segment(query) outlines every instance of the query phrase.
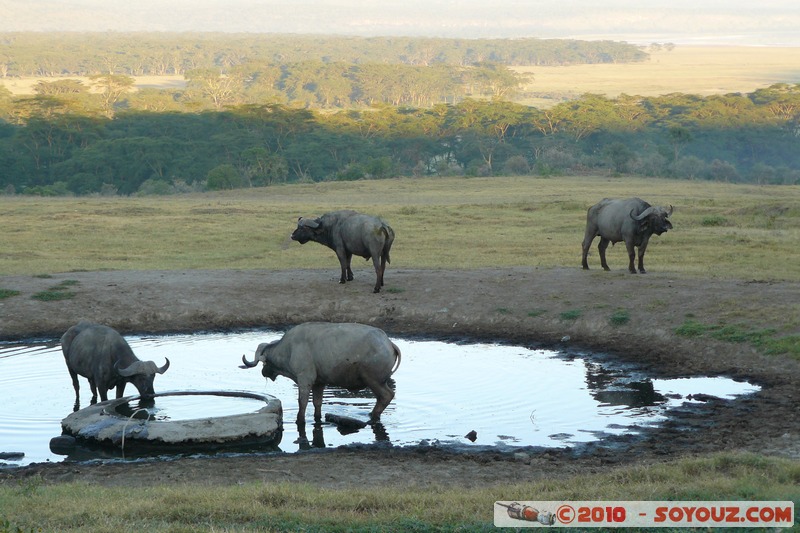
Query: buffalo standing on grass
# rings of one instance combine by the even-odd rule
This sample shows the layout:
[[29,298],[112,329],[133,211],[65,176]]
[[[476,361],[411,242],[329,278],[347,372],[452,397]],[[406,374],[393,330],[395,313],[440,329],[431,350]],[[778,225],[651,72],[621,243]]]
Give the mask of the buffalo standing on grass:
[[327,213],[317,218],[299,217],[297,226],[290,238],[302,244],[312,241],[322,244],[332,249],[336,254],[341,266],[340,284],[354,279],[351,267],[351,257],[355,255],[372,260],[376,275],[376,281],[373,292],[378,293],[383,285],[386,264],[390,262],[389,254],[395,235],[391,227],[380,218],[355,212],[349,209]]
[[673,213],[673,207],[652,206],[639,198],[621,199],[613,199],[605,198],[588,209],[585,235],[582,246],[582,269],[589,269],[587,258],[592,241],[597,236],[601,237],[598,247],[602,269],[610,271],[605,255],[608,244],[624,241],[629,257],[629,273],[637,273],[634,267],[635,255],[635,248],[638,247],[638,271],[646,274],[643,259],[651,234],[661,235],[673,227],[668,218]]

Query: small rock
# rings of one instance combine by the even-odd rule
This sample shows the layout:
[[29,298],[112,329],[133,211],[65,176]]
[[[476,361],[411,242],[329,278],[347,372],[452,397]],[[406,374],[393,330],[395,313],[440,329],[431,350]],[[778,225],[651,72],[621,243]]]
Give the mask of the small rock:
[[465,439],[466,438],[472,442],[475,442],[477,438],[477,432],[474,430],[471,431],[465,435]]
[[51,452],[61,455],[69,455],[74,449],[76,445],[76,440],[74,437],[67,435],[61,435],[51,439],[49,445]]
[[570,336],[568,335],[566,335],[561,338],[561,342],[564,343],[568,342],[570,340]]
[[0,452],[0,459],[5,460],[19,460],[23,458],[25,454],[22,452]]

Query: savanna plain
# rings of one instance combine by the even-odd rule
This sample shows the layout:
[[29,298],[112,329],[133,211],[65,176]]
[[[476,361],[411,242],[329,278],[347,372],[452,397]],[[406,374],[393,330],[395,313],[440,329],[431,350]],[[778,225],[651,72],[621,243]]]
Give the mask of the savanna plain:
[[[800,422],[796,408],[800,355],[799,270],[796,249],[800,236],[800,188],[593,176],[413,179],[291,185],[224,193],[147,198],[3,198],[4,250],[0,277],[3,340],[55,337],[80,318],[102,321],[126,333],[286,326],[308,320],[350,320],[375,324],[393,335],[459,340],[491,340],[562,349],[599,351],[663,376],[726,375],[755,382],[763,388],[755,397],[733,402],[718,400],[687,410],[640,439],[616,440],[580,449],[523,450],[523,454],[450,452],[446,447],[390,448],[370,447],[276,456],[189,458],[174,461],[101,464],[43,464],[4,470],[0,474],[2,525],[9,530],[228,530],[489,529],[495,499],[717,499],[798,500]],[[344,206],[374,213],[389,220],[398,235],[382,294],[372,294],[370,266],[357,261],[355,282],[339,286],[336,261],[331,251],[314,244],[303,246],[288,240],[296,219]],[[596,250],[590,256],[590,272],[579,267],[586,208],[603,196],[628,196],[639,193],[653,204],[674,205],[674,230],[653,239],[646,257],[649,274],[628,275],[623,247],[609,248],[610,273],[600,270]]]
[[[106,323],[126,334],[286,326],[309,320],[349,320],[379,325],[391,335],[453,340],[484,340],[593,353],[638,365],[654,376],[726,375],[761,385],[760,393],[737,401],[713,399],[679,411],[666,423],[635,438],[618,438],[579,448],[468,453],[435,446],[406,448],[364,447],[299,454],[179,459],[175,461],[41,464],[0,470],[0,531],[491,530],[495,500],[800,500],[800,387],[800,188],[587,175],[552,177],[434,178],[286,185],[251,190],[151,198],[55,198],[1,197],[0,341],[57,337],[81,317]],[[345,207],[383,216],[397,232],[383,292],[373,295],[370,265],[354,260],[356,280],[342,287],[334,254],[317,244],[299,245],[288,238],[297,218]],[[627,274],[624,246],[609,248],[610,273],[600,269],[595,243],[586,272],[579,267],[586,209],[603,197],[639,196],[656,205],[674,205],[673,230],[652,240],[645,259],[649,274]]]

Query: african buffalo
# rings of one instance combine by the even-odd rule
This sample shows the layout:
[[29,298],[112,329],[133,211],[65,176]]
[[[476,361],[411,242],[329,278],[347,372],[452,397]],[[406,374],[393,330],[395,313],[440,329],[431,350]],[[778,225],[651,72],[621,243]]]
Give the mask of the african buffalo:
[[249,361],[242,355],[243,368],[251,368],[263,361],[262,376],[274,380],[280,375],[287,377],[297,383],[299,408],[297,424],[304,424],[309,392],[313,392],[314,418],[316,422],[321,422],[321,407],[324,388],[328,385],[354,390],[369,388],[376,396],[376,404],[370,415],[371,422],[378,421],[382,413],[394,397],[394,393],[387,383],[400,364],[401,354],[399,349],[381,329],[356,323],[337,323],[309,322],[293,327],[278,341],[259,344],[253,361]]
[[97,403],[98,390],[102,401],[107,401],[107,391],[116,387],[116,397],[121,399],[128,381],[134,385],[143,399],[151,399],[154,395],[153,381],[156,373],[163,374],[170,366],[169,358],[161,368],[151,361],[140,361],[122,336],[112,328],[84,321],[76,325],[69,328],[61,338],[61,344],[67,367],[71,377],[76,395],[75,410],[79,409],[79,390],[78,375],[87,378],[92,392],[91,404]]
[[643,257],[652,234],[660,235],[673,227],[668,218],[674,210],[671,204],[668,209],[660,206],[652,206],[639,198],[621,199],[613,199],[605,198],[588,209],[585,235],[582,245],[582,269],[589,269],[587,257],[592,241],[597,236],[601,236],[598,248],[603,270],[610,270],[607,263],[605,253],[609,243],[624,241],[628,252],[630,273],[637,273],[634,267],[635,251],[634,247],[638,247],[638,269],[640,273],[646,273],[643,262]]
[[322,244],[332,249],[338,257],[341,268],[340,284],[354,279],[350,264],[353,255],[371,259],[376,273],[376,283],[373,292],[378,293],[383,285],[386,264],[390,262],[389,254],[395,235],[391,227],[380,218],[355,212],[351,210],[342,210],[324,214],[317,218],[300,217],[296,228],[290,238],[302,244],[312,241]]

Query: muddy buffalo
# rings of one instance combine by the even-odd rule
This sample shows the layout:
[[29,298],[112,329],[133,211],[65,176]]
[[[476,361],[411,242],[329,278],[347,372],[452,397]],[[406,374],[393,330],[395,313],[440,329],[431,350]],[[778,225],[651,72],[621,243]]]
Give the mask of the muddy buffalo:
[[91,404],[97,403],[98,391],[102,401],[107,401],[107,391],[116,387],[116,398],[122,398],[127,382],[134,384],[143,400],[154,397],[153,381],[156,373],[163,374],[170,366],[169,358],[164,365],[159,368],[153,361],[142,361],[137,358],[124,338],[115,329],[105,326],[82,321],[67,330],[61,338],[61,344],[67,367],[71,377],[76,396],[75,410],[79,409],[79,390],[78,375],[87,378],[92,392]]
[[382,413],[394,397],[394,392],[387,382],[400,365],[401,352],[381,329],[361,324],[346,323],[308,322],[291,328],[279,341],[259,344],[253,361],[249,361],[242,355],[243,368],[251,368],[263,362],[262,375],[274,381],[278,375],[287,377],[297,384],[299,409],[296,423],[304,424],[309,392],[313,394],[314,418],[316,422],[321,421],[321,407],[324,388],[329,385],[355,391],[368,388],[375,394],[377,400],[369,418],[373,421],[378,421]]
[[395,235],[391,227],[380,218],[355,212],[351,210],[342,210],[324,214],[319,218],[299,217],[297,226],[290,238],[302,244],[312,241],[325,245],[335,252],[340,263],[341,271],[340,283],[354,280],[351,268],[351,257],[355,255],[372,260],[376,275],[376,282],[373,292],[378,293],[383,285],[386,264],[390,262],[389,254]]
[[605,198],[588,209],[585,235],[582,245],[582,265],[584,269],[589,269],[587,258],[592,241],[597,236],[601,237],[598,246],[602,269],[609,271],[605,253],[609,243],[625,242],[629,258],[629,271],[634,274],[635,248],[638,247],[638,272],[645,273],[643,258],[650,238],[653,234],[660,235],[673,227],[668,218],[673,213],[673,207],[652,206],[639,198],[621,199],[613,199]]

